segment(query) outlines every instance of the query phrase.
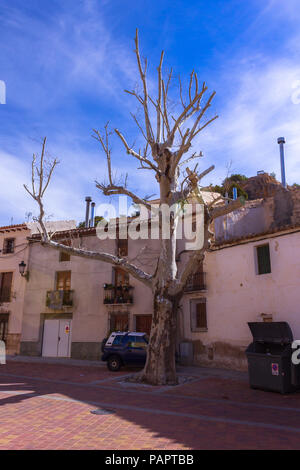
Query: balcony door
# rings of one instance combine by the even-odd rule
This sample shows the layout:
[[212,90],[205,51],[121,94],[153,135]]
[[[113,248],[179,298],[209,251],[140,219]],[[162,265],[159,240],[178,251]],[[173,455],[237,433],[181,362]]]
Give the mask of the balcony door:
[[42,351],[42,356],[47,357],[70,357],[71,349],[71,336],[72,320],[64,319],[49,319],[44,322],[43,346]]
[[123,270],[119,268],[115,268],[114,272],[115,276],[115,286],[128,286],[129,284],[129,274]]
[[70,291],[71,287],[71,271],[58,271],[56,274],[56,290]]

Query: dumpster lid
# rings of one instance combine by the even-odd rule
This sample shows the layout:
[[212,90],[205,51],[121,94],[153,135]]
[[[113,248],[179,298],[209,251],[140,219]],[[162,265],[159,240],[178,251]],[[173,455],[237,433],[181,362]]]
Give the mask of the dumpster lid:
[[256,342],[276,343],[285,344],[290,344],[293,340],[293,335],[290,327],[287,322],[249,322],[248,325],[251,331],[253,337],[253,341]]

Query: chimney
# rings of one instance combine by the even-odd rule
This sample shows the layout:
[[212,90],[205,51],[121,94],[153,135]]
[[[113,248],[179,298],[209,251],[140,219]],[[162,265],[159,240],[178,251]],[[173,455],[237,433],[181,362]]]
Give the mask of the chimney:
[[283,187],[286,188],[286,184],[285,169],[284,153],[284,149],[283,145],[285,144],[285,138],[283,137],[279,137],[277,140],[278,143],[280,148],[280,154],[281,172],[281,179]]
[[90,204],[92,200],[92,198],[91,197],[87,197],[85,198],[86,204],[86,209],[85,226],[86,228],[89,227],[89,216],[90,208]]
[[91,214],[90,227],[94,227],[95,225],[95,204],[96,206],[95,202],[92,202],[91,207]]

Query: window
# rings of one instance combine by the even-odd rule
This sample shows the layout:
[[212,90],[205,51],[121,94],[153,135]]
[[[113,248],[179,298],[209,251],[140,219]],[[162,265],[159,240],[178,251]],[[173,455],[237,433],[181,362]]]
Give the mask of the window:
[[0,273],[0,302],[10,302],[11,298],[11,293],[12,279],[13,273],[11,272],[7,272],[9,273]]
[[129,284],[129,274],[123,270],[119,268],[115,268],[114,275],[115,273],[115,286],[128,286]]
[[8,239],[4,239],[3,252],[3,254],[7,254],[14,253],[15,243],[15,239],[13,238],[6,238]]
[[115,338],[113,342],[113,345],[111,346],[120,346],[125,342],[126,338],[126,337],[123,336],[125,335],[119,335],[115,336]]
[[[63,252],[59,252],[59,262],[69,262],[70,260],[70,254],[65,253]],[[63,245],[67,246],[71,246],[70,240],[69,240],[62,242]]]
[[117,313],[115,314],[111,314],[110,319],[110,330],[112,331],[127,332],[129,328],[128,329],[129,322],[129,318],[128,314]]
[[131,335],[127,338],[129,339],[128,344],[128,346],[129,348],[138,349],[142,348],[145,349],[147,348],[148,344],[144,338],[140,336],[136,337],[137,336],[131,336]]
[[68,254],[64,252],[60,252],[59,255],[59,262],[66,262],[70,261],[70,254]]
[[129,256],[128,255],[128,238],[124,239],[119,239],[118,237],[117,242],[117,246],[118,256],[123,257]]
[[191,300],[190,308],[191,314],[191,331],[206,331],[207,329],[207,318],[206,305],[206,301],[205,297],[200,299],[195,299]]
[[257,255],[257,271],[259,275],[262,274],[271,273],[271,268],[270,255],[269,244],[265,244],[265,245],[258,246],[256,247]]
[[56,290],[58,290],[69,291],[71,288],[71,271],[60,271],[56,273]]

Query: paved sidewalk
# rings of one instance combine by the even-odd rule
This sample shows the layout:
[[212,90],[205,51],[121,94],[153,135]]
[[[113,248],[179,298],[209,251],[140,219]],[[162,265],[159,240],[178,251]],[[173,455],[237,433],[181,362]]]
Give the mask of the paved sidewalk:
[[182,378],[189,378],[189,382],[173,387],[145,387],[125,382],[124,378],[133,372],[129,368],[116,373],[109,372],[105,367],[90,367],[65,363],[47,364],[43,361],[18,362],[14,360],[0,366],[0,449],[166,449],[170,450],[193,449],[300,449],[300,394],[282,395],[249,389],[246,373],[241,372],[191,367],[187,368],[179,367],[179,373]]
[[8,355],[6,358],[8,363],[12,361],[15,362],[35,363],[52,364],[56,364],[74,366],[97,367],[106,367],[106,363],[101,361],[97,361],[83,360],[68,358],[57,358],[36,356]]

